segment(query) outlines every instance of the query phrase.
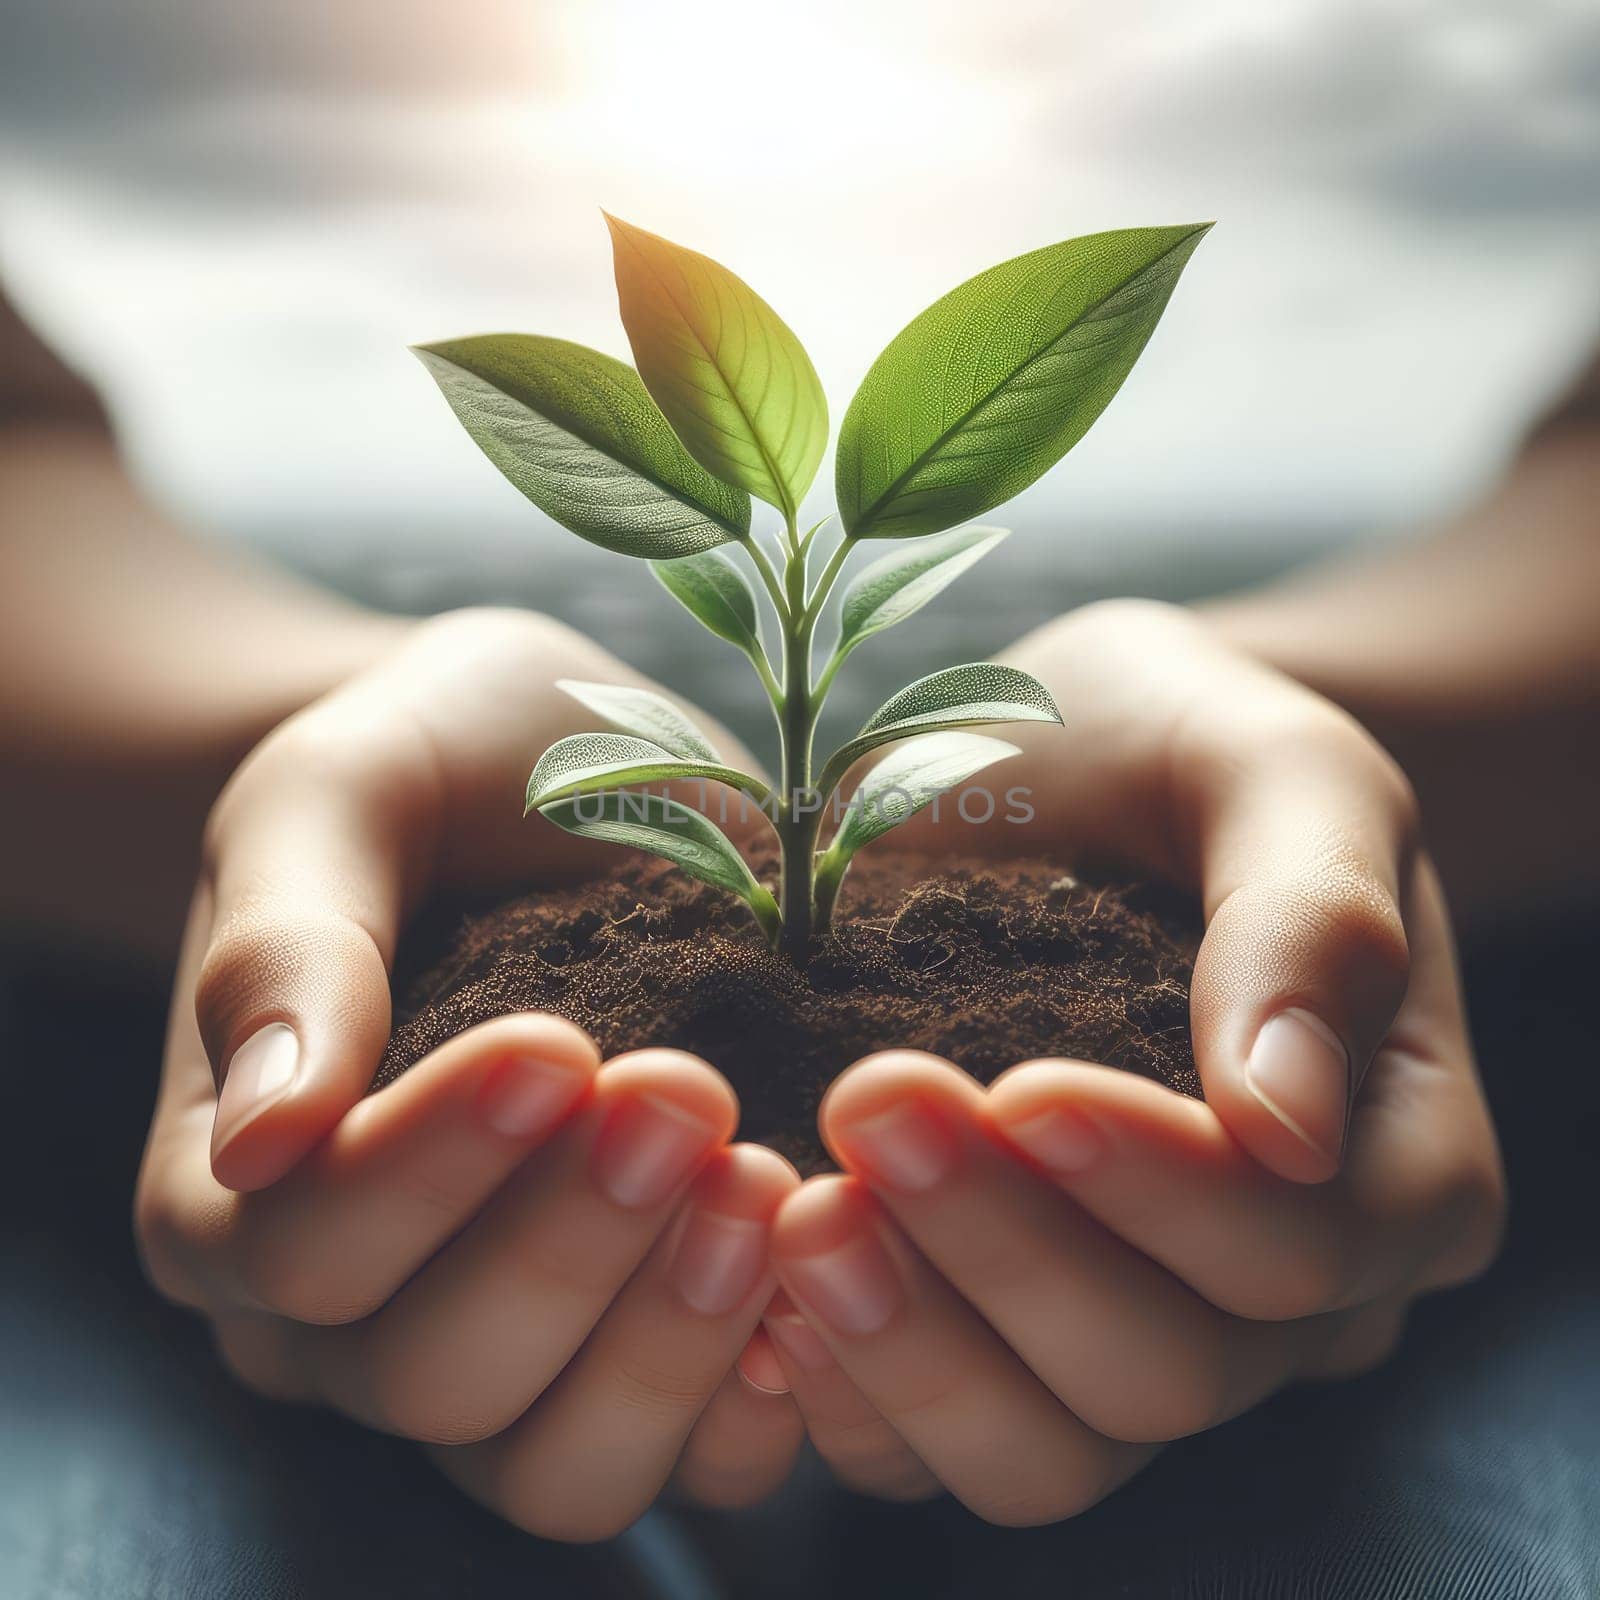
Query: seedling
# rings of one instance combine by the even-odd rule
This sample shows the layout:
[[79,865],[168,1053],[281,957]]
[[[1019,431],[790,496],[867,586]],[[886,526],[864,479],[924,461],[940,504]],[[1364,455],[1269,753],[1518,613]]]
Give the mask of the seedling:
[[[779,782],[731,768],[679,706],[642,689],[566,681],[561,687],[617,731],[564,737],[537,758],[524,807],[572,833],[645,849],[744,899],[773,946],[804,962],[814,934],[828,929],[839,889],[856,851],[1017,747],[960,729],[1012,721],[1061,722],[1052,698],[1035,679],[1009,666],[975,662],[932,673],[896,693],[816,769],[814,727],[842,663],[867,638],[910,617],[1007,536],[1004,529],[966,525],[1034,483],[1084,435],[1130,372],[1208,224],[1104,232],[1037,249],[973,276],[912,320],[878,356],[845,412],[836,449],[837,540],[823,562],[817,545],[830,516],[801,532],[798,513],[828,442],[827,406],[815,369],[794,333],[746,283],[715,261],[609,216],[620,311],[638,368],[556,337],[502,333],[433,343],[417,350],[473,440],[516,487],[565,528],[602,547],[647,561],[666,590],[715,635],[742,650],[759,677],[778,723]],[[761,809],[777,837],[782,869],[777,897],[757,879],[726,834],[699,810],[635,787],[686,779],[724,783]],[[892,545],[844,589],[838,638],[817,674],[813,636],[850,553],[866,540]],[[818,835],[849,770],[874,749],[905,740],[864,777],[823,849]],[[782,518],[771,549],[752,528],[752,495]],[[769,656],[755,586],[765,590],[780,644]],[[745,556],[756,584],[722,552],[725,546]]]

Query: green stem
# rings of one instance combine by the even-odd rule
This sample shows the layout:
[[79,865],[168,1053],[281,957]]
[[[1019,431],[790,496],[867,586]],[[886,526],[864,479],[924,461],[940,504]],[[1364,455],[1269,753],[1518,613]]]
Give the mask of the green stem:
[[757,883],[754,893],[748,898],[748,903],[769,944],[776,950],[781,946],[783,926],[780,909],[775,899],[765,888]]
[[813,922],[813,877],[816,840],[821,818],[811,795],[810,772],[815,713],[812,701],[811,650],[815,620],[808,612],[805,594],[805,559],[791,518],[788,530],[791,555],[786,565],[788,620],[784,628],[783,708],[781,717],[782,769],[780,787],[780,812],[775,820],[782,860],[780,903],[783,925],[783,949],[798,966],[808,959]]
[[813,687],[812,696],[814,714],[820,712],[832,683],[848,654],[846,650],[836,650],[828,661],[821,675]]
[[777,614],[780,625],[787,634],[791,621],[789,604],[777,572],[766,553],[754,537],[750,535],[743,543],[757,569]]
[[831,849],[822,855],[817,863],[813,894],[814,932],[825,933],[830,928],[835,901],[849,864],[847,860],[840,860]]
[[763,650],[757,646],[748,653],[771,704],[781,723],[783,712],[783,691],[774,674]]

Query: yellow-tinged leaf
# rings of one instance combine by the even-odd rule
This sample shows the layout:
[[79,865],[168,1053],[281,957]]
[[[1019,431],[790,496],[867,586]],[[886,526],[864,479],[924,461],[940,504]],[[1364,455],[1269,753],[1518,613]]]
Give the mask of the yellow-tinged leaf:
[[620,312],[643,383],[690,454],[713,475],[772,504],[792,520],[814,477],[828,438],[827,408],[820,381],[799,340],[774,310],[741,279],[712,259],[607,215],[612,238]]

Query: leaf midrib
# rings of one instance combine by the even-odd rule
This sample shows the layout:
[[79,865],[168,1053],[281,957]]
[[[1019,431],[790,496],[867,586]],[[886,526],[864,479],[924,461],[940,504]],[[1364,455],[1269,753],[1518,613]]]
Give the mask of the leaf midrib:
[[[882,508],[975,414],[991,401],[1001,388],[1013,382],[1024,372],[1047,354],[1073,328],[1101,309],[1134,280],[1130,276],[1096,301],[1084,307],[1075,318],[1040,349],[1022,360],[1008,374],[991,386],[987,394],[947,427],[907,465],[875,499],[858,520],[868,526]],[[1150,271],[1201,229],[1195,228],[1144,265],[1135,277]]]

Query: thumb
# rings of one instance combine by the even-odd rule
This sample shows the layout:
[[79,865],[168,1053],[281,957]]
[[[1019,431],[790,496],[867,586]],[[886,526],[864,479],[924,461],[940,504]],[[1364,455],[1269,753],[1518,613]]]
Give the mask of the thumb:
[[1235,1136],[1263,1165],[1296,1182],[1322,1182],[1340,1169],[1351,1104],[1406,994],[1410,958],[1401,908],[1401,886],[1409,875],[1414,823],[1408,789],[1376,747],[1362,748],[1354,729],[1317,729],[1294,748],[1263,751],[1255,761],[1229,763],[1229,775],[1209,797],[1200,847],[1207,927],[1193,976],[1191,1011],[1196,1057],[1207,1100]]
[[208,833],[207,860],[214,916],[194,992],[195,1015],[218,1091],[211,1143],[212,1170],[219,1182],[237,1191],[263,1188],[279,1179],[365,1095],[391,1027],[389,973],[419,841],[433,836],[428,812],[434,790],[425,771],[405,771],[405,745],[386,738],[380,751],[360,735],[350,742],[314,721],[287,725],[252,757],[219,802]]

